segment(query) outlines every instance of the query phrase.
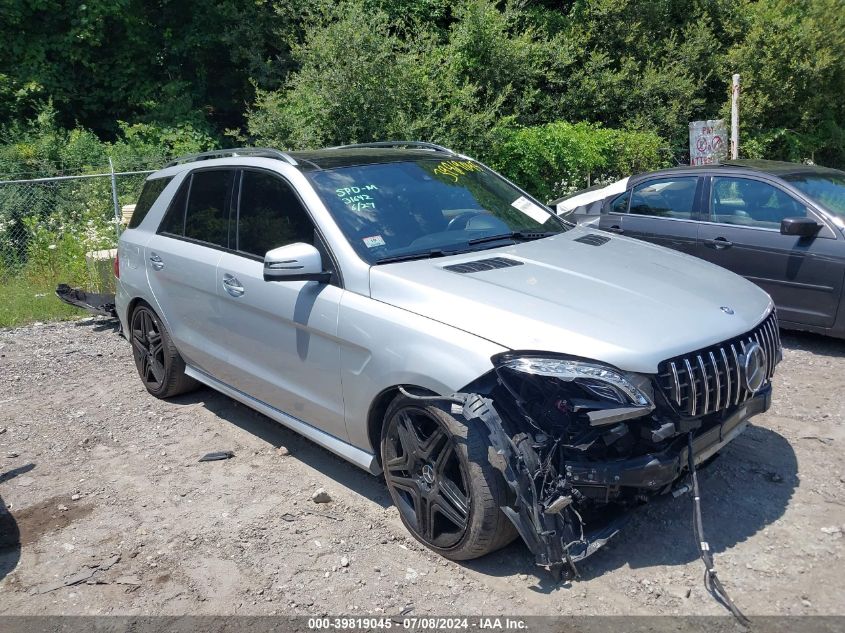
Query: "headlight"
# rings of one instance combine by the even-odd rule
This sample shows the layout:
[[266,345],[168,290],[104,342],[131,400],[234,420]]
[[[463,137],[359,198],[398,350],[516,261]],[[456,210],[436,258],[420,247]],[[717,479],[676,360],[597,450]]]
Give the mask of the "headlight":
[[567,382],[574,382],[603,400],[609,400],[624,405],[631,405],[641,407],[653,407],[651,399],[627,377],[619,371],[601,364],[584,361],[556,358],[530,357],[519,357],[504,361],[500,366],[526,374],[552,377]]

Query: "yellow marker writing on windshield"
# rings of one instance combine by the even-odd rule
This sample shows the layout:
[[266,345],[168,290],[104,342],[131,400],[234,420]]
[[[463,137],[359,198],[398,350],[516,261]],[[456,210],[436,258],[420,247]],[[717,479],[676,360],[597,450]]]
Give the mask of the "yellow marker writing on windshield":
[[481,168],[477,165],[469,161],[442,161],[433,171],[433,173],[452,177],[453,181],[457,182],[459,177],[471,172],[482,172]]

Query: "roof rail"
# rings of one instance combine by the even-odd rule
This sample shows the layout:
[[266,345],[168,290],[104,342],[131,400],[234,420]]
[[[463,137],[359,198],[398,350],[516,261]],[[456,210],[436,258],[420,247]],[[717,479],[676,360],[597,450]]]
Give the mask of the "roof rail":
[[271,148],[232,148],[234,149],[217,150],[209,151],[185,156],[177,158],[165,165],[165,167],[170,167],[186,163],[212,159],[239,156],[246,156],[272,158],[284,161],[294,166],[298,164],[296,160],[287,153]]
[[375,142],[351,144],[336,146],[327,149],[345,149],[368,148],[398,148],[405,147],[415,149],[422,149],[447,153],[451,154],[455,154],[455,152],[443,146],[428,142],[414,141],[382,141]]

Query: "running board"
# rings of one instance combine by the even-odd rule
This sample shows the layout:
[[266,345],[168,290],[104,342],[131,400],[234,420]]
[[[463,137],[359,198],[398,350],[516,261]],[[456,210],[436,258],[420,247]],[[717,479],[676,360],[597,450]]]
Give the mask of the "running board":
[[186,366],[185,374],[204,384],[257,411],[303,436],[333,453],[374,475],[381,474],[381,469],[374,455],[362,450],[308,424],[210,376],[201,370],[191,366]]

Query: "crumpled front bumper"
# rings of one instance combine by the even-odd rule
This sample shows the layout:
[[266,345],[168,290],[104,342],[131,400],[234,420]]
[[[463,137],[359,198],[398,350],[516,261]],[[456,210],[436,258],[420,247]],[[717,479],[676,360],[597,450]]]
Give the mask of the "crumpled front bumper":
[[[688,451],[686,436],[681,436],[669,447],[662,451],[620,461],[600,463],[592,462],[566,462],[566,474],[577,487],[631,487],[646,491],[658,492],[672,484],[687,471]],[[718,423],[694,436],[693,443],[694,464],[704,462],[737,436],[745,429],[749,418],[767,410],[771,402],[771,386],[744,403]]]
[[[561,474],[572,494],[614,508],[600,520],[585,525],[571,500],[558,511],[551,513],[546,501],[538,498],[532,474],[526,466],[531,460],[526,458],[524,443],[515,443],[507,433],[493,401],[479,394],[457,394],[464,397],[462,412],[467,421],[480,420],[486,427],[497,457],[493,462],[511,489],[514,503],[501,509],[513,523],[540,565],[555,569],[590,556],[615,535],[630,516],[624,505],[613,505],[613,501],[626,496],[641,498],[669,492],[674,483],[688,471],[688,433],[679,434],[664,450],[624,459],[586,462],[565,461]],[[771,385],[714,421],[712,415],[693,437],[693,461],[697,465],[705,461],[740,434],[747,426],[749,418],[767,410],[771,402]]]

